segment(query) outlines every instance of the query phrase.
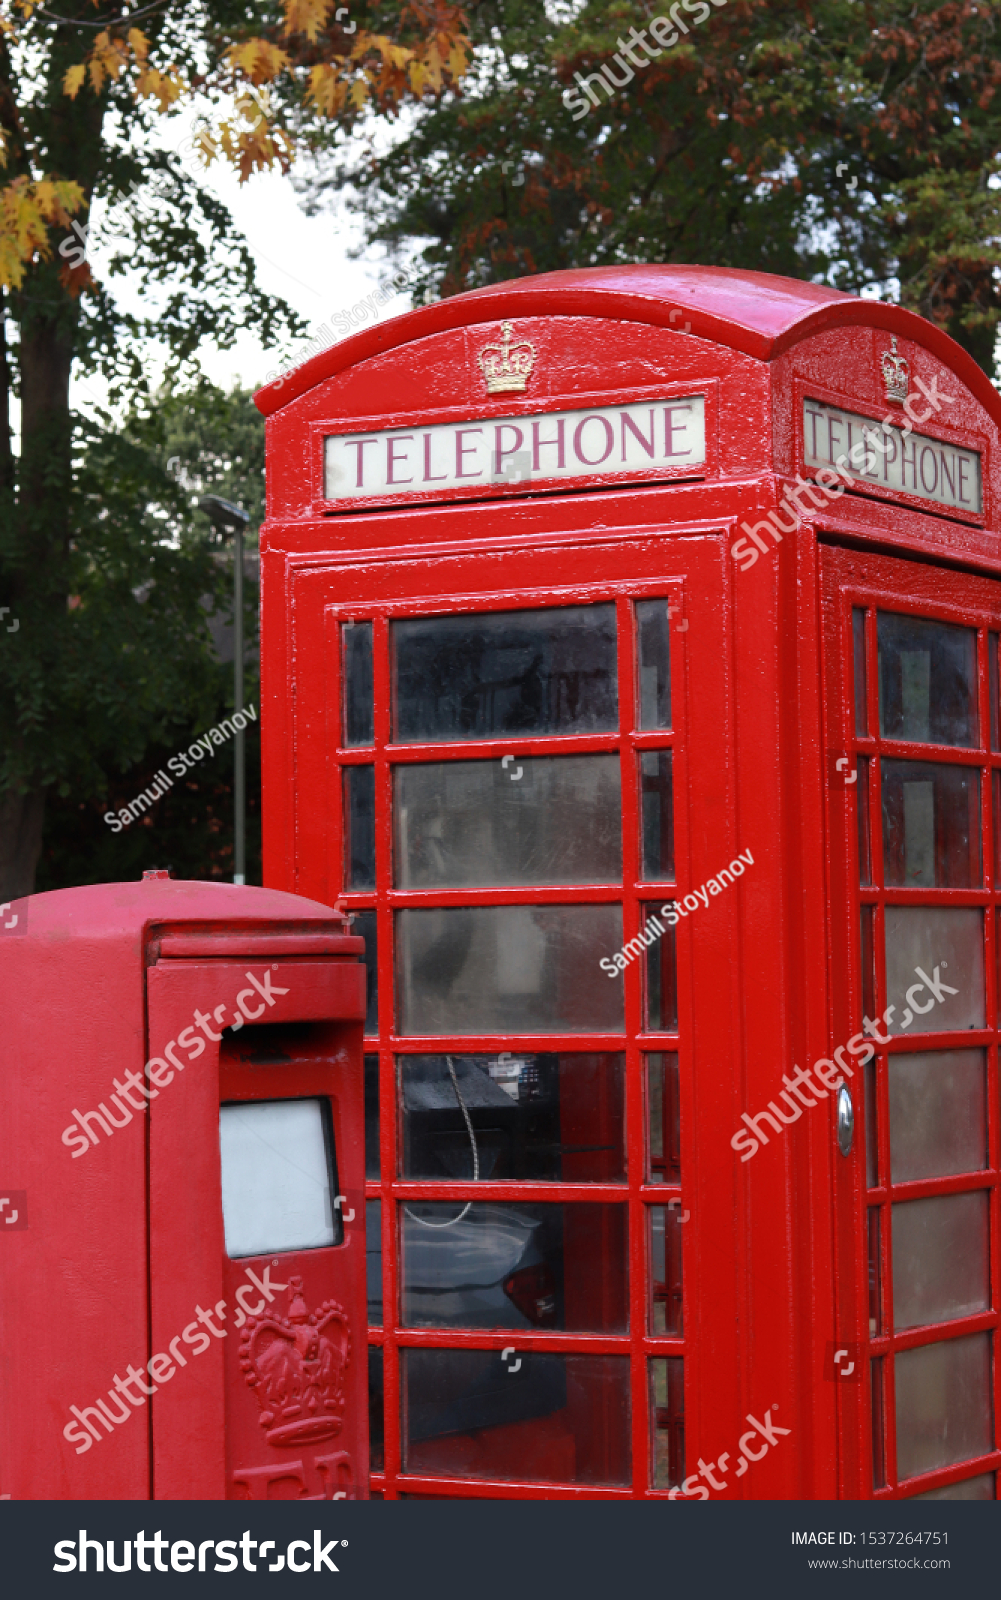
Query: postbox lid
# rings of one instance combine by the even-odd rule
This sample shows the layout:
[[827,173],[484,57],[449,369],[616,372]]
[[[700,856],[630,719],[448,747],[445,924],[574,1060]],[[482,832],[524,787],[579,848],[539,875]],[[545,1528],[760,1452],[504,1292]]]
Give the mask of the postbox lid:
[[296,895],[272,889],[195,880],[174,880],[158,877],[135,882],[97,884],[41,893],[13,903],[12,910],[24,917],[24,935],[30,940],[51,941],[139,936],[154,925],[165,925],[173,929],[194,925],[200,933],[240,932],[242,940],[263,937],[266,929],[275,937],[307,934],[313,941],[322,934],[346,955],[362,950],[362,940],[348,937],[349,925],[345,912]]
[[254,395],[259,410],[267,417],[329,378],[372,357],[443,331],[510,316],[567,315],[609,317],[675,328],[682,312],[693,334],[729,346],[759,360],[771,361],[796,342],[827,328],[862,324],[918,341],[946,363],[1001,423],[1001,401],[987,377],[971,356],[933,323],[900,307],[858,297],[823,285],[755,271],[699,265],[641,264],[566,270],[511,280],[463,293],[365,329],[324,350]]

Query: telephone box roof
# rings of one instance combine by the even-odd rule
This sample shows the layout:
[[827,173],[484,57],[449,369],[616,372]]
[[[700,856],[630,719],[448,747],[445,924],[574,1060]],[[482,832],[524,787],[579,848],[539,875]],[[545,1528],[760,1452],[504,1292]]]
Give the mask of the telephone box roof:
[[859,298],[825,286],[760,272],[708,266],[645,264],[566,270],[512,280],[464,293],[388,320],[349,337],[313,356],[283,379],[264,386],[254,397],[262,414],[270,415],[327,379],[370,358],[443,331],[502,318],[555,315],[591,316],[667,326],[727,345],[757,359],[769,362],[803,338],[832,327],[858,325],[875,327],[922,344],[949,366],[1001,424],[1001,399],[983,371],[965,350],[927,319],[893,305]]

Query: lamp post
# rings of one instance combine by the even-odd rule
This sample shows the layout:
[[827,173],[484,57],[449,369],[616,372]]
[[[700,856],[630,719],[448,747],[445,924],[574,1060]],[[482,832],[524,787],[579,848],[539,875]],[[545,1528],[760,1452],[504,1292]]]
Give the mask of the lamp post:
[[[248,513],[240,507],[217,496],[204,496],[199,501],[199,506],[209,517],[213,524],[224,536],[228,533],[234,534],[234,713],[242,709],[244,652],[243,607],[243,538],[250,519]],[[246,880],[245,809],[245,750],[244,731],[236,727],[234,742],[234,884],[244,885]]]

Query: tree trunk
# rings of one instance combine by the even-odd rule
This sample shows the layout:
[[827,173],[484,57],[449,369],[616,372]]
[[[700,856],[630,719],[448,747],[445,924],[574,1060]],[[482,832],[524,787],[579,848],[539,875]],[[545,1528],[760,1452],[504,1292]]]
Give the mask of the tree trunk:
[[0,905],[33,893],[36,870],[41,851],[45,800],[44,789],[24,794],[8,791],[0,796]]
[[[14,462],[9,452],[8,409],[11,386],[5,337],[0,348],[0,514],[3,518],[4,594],[0,599],[19,619],[20,649],[31,652],[40,672],[45,672],[45,643],[57,637],[66,620],[72,487],[72,423],[69,406],[69,383],[80,313],[79,303],[60,281],[60,259],[55,249],[50,260],[36,262],[26,274],[22,286],[8,295],[7,306],[19,324],[20,340],[17,355],[21,409],[21,445],[14,496]],[[35,117],[45,128],[44,164],[60,176],[80,181],[89,204],[100,163],[104,102],[86,94],[71,102],[62,91],[63,74],[80,45],[73,29],[57,31],[49,59],[44,107],[38,106]],[[37,760],[19,740],[15,707],[14,733],[9,742],[5,787],[0,788],[0,902],[32,893],[41,849],[46,794]],[[0,59],[5,80],[11,71],[6,53]]]

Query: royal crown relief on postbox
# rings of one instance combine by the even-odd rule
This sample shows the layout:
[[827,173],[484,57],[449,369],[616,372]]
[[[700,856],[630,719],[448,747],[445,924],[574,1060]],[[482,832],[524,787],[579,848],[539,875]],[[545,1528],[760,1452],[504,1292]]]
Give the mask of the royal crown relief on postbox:
[[[462,490],[534,482],[549,484],[596,476],[635,480],[702,469],[706,459],[705,394],[693,393],[606,406],[478,418],[474,413],[460,421],[373,431],[330,434],[324,438],[324,498],[329,502],[388,497],[402,500]],[[531,393],[531,380],[538,367],[538,349],[530,338],[519,338],[514,322],[505,320],[498,339],[485,338],[476,353],[482,398]]]
[[803,466],[847,477],[853,487],[875,489],[889,496],[902,496],[972,518],[983,515],[982,464],[980,452],[934,435],[936,427],[949,432],[949,412],[964,389],[955,378],[923,380],[899,351],[895,335],[877,357],[888,409],[881,420],[805,396],[802,403]]

